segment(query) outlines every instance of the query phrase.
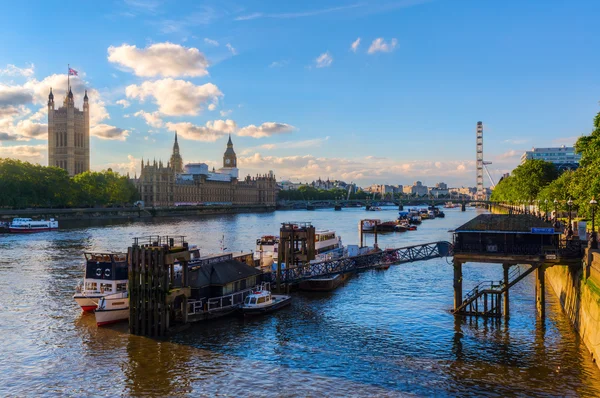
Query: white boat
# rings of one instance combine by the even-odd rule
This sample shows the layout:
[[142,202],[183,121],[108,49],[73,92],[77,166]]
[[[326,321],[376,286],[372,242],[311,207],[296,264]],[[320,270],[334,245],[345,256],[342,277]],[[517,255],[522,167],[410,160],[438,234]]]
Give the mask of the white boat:
[[362,223],[362,230],[365,231],[372,231],[374,230],[376,225],[380,224],[382,222],[379,220],[363,220]]
[[266,235],[256,240],[256,249],[254,255],[254,259],[259,261],[261,267],[270,267],[273,263],[277,261],[278,253],[279,237],[271,235]]
[[102,297],[99,302],[98,307],[95,312],[95,315],[97,326],[102,326],[124,321],[129,319],[129,304],[128,291],[120,292]]
[[288,305],[291,303],[291,296],[285,295],[271,295],[269,283],[264,283],[264,282],[246,297],[240,309],[245,316],[260,315],[274,311]]
[[85,271],[83,285],[77,285],[76,292],[73,297],[79,306],[86,312],[90,312],[96,310],[99,300],[106,295],[123,292],[127,292],[128,275],[127,258],[125,253],[84,253],[86,260]]
[[316,254],[314,262],[326,261],[336,259],[344,255],[344,247],[340,236],[336,235],[336,232],[332,230],[317,230],[315,233],[315,250]]
[[12,233],[28,233],[41,232],[53,230],[58,229],[58,221],[56,221],[52,218],[49,220],[34,220],[30,218],[14,218],[9,225],[9,231]]

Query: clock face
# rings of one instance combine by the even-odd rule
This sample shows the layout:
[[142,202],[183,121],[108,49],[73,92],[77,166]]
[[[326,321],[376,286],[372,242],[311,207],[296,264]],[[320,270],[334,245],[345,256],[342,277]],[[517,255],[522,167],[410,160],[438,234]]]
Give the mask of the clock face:
[[226,164],[230,164],[230,159],[227,158],[225,161]]

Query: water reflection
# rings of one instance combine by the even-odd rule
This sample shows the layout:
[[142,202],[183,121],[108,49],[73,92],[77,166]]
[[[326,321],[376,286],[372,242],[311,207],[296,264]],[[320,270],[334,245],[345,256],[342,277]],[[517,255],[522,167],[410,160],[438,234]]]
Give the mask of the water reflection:
[[[511,321],[453,317],[448,310],[452,305],[452,267],[443,259],[397,266],[383,272],[366,272],[349,279],[343,287],[332,293],[295,293],[292,306],[270,316],[251,319],[230,318],[192,325],[188,330],[161,341],[128,335],[126,325],[97,329],[93,315],[82,315],[71,298],[75,286],[82,276],[83,251],[96,250],[123,251],[134,236],[153,234],[185,235],[205,253],[219,251],[223,234],[226,247],[232,250],[251,250],[258,236],[276,233],[281,222],[292,220],[310,220],[318,228],[335,228],[346,244],[358,242],[357,226],[359,218],[367,218],[364,210],[285,212],[129,221],[121,220],[64,223],[62,232],[26,236],[0,235],[0,286],[0,335],[3,339],[0,358],[0,395],[137,395],[173,396],[226,394],[230,395],[339,396],[394,396],[403,395],[434,396],[600,396],[599,373],[561,309],[553,292],[547,291],[547,319],[543,322],[536,314],[533,277],[528,278],[511,289]],[[469,220],[476,213],[448,210],[446,219],[425,221],[417,231],[380,236],[381,247],[397,247],[429,241],[449,239],[447,231]],[[464,267],[465,289],[481,280],[500,280],[503,267],[469,263]],[[378,219],[392,219],[396,210],[377,212]]]

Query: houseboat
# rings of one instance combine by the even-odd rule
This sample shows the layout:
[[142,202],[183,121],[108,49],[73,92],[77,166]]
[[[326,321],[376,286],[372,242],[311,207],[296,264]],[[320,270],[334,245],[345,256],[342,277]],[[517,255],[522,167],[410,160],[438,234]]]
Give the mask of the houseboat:
[[279,237],[271,235],[265,235],[256,240],[256,247],[254,255],[254,260],[259,262],[261,267],[270,267],[274,261],[277,261],[279,240]]
[[129,300],[127,291],[123,291],[101,297],[97,308],[95,311],[96,322],[97,326],[103,326],[123,321],[129,320]]
[[88,312],[96,310],[99,301],[102,297],[116,293],[127,292],[128,274],[127,255],[123,253],[84,253],[86,261],[83,285],[78,285],[75,293],[73,297],[83,311]]
[[291,296],[283,295],[275,295],[271,294],[269,284],[267,283],[262,283],[257,289],[253,291],[245,298],[244,302],[240,308],[244,316],[260,315],[272,312],[288,305],[291,303]]
[[49,231],[58,229],[58,222],[52,218],[49,220],[34,220],[30,218],[14,218],[9,226],[9,231],[12,233],[31,233]]

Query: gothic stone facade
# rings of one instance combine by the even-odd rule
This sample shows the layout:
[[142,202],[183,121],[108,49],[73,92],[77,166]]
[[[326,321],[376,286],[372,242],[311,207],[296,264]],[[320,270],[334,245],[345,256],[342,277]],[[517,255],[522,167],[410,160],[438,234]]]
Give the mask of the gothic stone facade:
[[240,205],[251,205],[258,204],[270,206],[275,206],[277,186],[275,176],[271,173],[254,177],[248,176],[242,180],[237,179],[237,161],[231,140],[229,139],[223,161],[223,168],[218,171],[187,174],[181,173],[179,147],[176,137],[171,158],[174,162],[170,162],[165,165],[160,161],[142,163],[141,173],[136,182],[140,195],[146,206],[173,206],[177,204],[195,204],[218,203]]
[[70,88],[62,106],[55,110],[54,97],[51,89],[48,101],[48,165],[62,168],[66,170],[70,176],[72,176],[90,170],[90,127],[89,106],[87,92],[85,93],[82,111],[75,107],[73,94]]

